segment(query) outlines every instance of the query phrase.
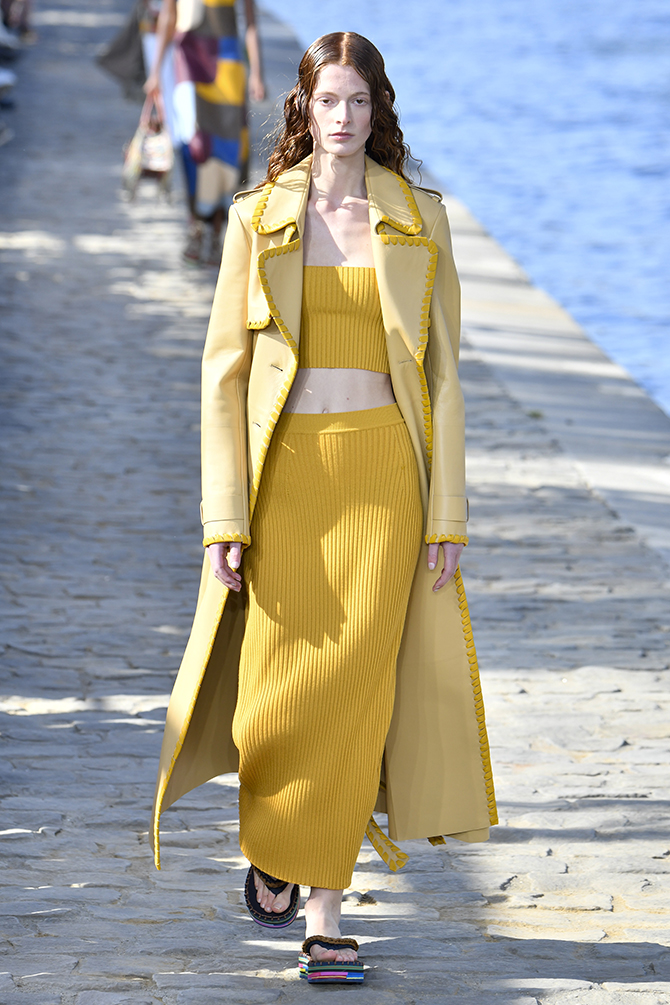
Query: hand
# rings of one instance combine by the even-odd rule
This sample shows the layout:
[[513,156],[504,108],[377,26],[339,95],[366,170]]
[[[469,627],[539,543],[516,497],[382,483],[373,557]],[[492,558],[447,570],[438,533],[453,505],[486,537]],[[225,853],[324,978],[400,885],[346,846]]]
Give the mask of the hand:
[[158,74],[152,71],[143,85],[143,89],[146,94],[156,100],[160,94],[160,83]]
[[251,71],[249,78],[249,95],[252,101],[261,102],[265,97],[265,86],[260,74],[255,74]]
[[224,586],[236,592],[240,592],[242,579],[240,574],[236,571],[241,563],[242,545],[236,541],[227,543],[214,543],[209,545],[206,550],[215,576]]
[[465,545],[461,543],[443,542],[438,544],[430,544],[428,547],[428,566],[430,570],[435,569],[438,563],[440,548],[443,552],[444,564],[441,574],[433,587],[433,592],[440,590],[452,577],[457,569],[460,557]]

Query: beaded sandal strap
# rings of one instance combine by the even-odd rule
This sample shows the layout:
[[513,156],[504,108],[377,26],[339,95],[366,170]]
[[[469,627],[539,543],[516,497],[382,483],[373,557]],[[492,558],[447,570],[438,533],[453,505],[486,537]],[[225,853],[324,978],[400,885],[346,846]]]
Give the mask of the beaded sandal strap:
[[275,893],[280,893],[289,885],[287,881],[283,881],[272,876],[264,872],[254,865],[252,867],[257,876],[261,879],[268,889]]
[[343,937],[334,938],[317,935],[305,939],[302,945],[302,952],[309,955],[312,946],[318,945],[327,950],[331,949],[336,950],[346,948],[350,948],[357,952],[359,948],[358,943],[353,938]]

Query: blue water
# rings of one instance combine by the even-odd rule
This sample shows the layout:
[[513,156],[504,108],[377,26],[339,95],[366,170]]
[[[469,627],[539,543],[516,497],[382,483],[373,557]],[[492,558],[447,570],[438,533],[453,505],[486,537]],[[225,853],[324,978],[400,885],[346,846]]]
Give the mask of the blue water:
[[292,26],[305,45],[327,31],[354,30],[368,36],[382,50],[402,113],[402,127],[415,155],[462,200],[537,282],[559,300],[613,359],[620,363],[670,413],[670,25],[669,0],[424,0],[335,0],[330,4],[315,4],[313,0],[260,0],[267,9]]

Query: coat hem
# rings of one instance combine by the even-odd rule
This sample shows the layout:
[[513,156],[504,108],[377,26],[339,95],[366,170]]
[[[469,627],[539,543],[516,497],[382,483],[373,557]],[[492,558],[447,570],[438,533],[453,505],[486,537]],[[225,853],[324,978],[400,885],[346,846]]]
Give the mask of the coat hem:
[[164,780],[158,788],[156,794],[152,826],[154,862],[157,870],[161,870],[160,857],[160,819],[164,797],[176,762],[184,744],[202,684],[209,662],[223,614],[229,590],[223,586],[223,594],[202,665],[197,688],[195,689],[176,744]]
[[480,751],[490,825],[498,824],[498,819],[488,738],[485,717],[485,713],[476,651],[466,595],[460,569],[458,567],[454,575],[457,592],[467,656],[470,669],[470,676],[473,692],[475,711],[478,728]]

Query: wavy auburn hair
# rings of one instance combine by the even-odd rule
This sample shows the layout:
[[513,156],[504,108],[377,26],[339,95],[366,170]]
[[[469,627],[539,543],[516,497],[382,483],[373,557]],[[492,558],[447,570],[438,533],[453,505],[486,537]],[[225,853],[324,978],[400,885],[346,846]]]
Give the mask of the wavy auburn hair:
[[371,115],[372,131],[366,143],[365,152],[374,160],[410,182],[406,169],[410,154],[399,125],[398,113],[394,107],[395,92],[386,74],[383,58],[378,50],[368,39],[354,32],[338,32],[322,36],[311,44],[300,61],[297,83],[287,96],[284,105],[284,124],[279,126],[279,133],[269,160],[266,182],[274,182],[282,172],[294,166],[313,151],[313,140],[309,127],[309,108],[320,70],[328,64],[351,66],[369,85],[371,97]]

